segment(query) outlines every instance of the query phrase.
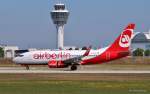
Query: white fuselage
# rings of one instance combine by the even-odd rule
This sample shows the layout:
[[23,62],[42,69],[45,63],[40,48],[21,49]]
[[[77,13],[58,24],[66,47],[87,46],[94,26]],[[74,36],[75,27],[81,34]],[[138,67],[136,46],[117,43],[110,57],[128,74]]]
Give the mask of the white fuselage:
[[[18,64],[47,64],[48,62],[53,60],[58,61],[62,61],[76,57],[81,56],[87,51],[85,50],[63,50],[55,51],[47,50],[45,51],[33,51],[22,54],[14,59],[14,61]],[[84,57],[83,60],[84,60],[96,57],[98,55],[99,55],[105,51],[108,47],[105,47],[107,48],[103,48],[98,50],[90,50],[89,55]]]

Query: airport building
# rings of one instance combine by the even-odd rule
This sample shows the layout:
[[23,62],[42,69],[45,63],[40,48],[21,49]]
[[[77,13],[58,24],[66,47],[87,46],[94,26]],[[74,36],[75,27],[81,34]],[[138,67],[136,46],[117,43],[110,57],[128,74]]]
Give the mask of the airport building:
[[54,6],[54,10],[52,10],[50,14],[51,14],[51,19],[52,17],[53,22],[56,26],[57,32],[57,48],[59,49],[63,49],[64,47],[64,25],[68,23],[67,22],[69,15],[69,11],[66,9],[65,4],[55,4]]
[[150,49],[150,31],[148,32],[136,32],[133,37],[131,43],[132,43],[131,48],[133,50],[137,49],[138,48],[145,49],[143,50]]
[[20,49],[18,48],[20,47],[15,46],[11,46],[3,45],[1,47],[3,48],[4,52],[4,58],[8,58],[11,59],[15,57],[15,51]]

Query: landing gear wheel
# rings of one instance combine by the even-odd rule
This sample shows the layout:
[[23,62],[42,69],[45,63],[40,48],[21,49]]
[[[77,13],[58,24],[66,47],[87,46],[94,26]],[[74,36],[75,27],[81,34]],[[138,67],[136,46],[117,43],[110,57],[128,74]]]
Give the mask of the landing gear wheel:
[[77,66],[76,65],[72,65],[71,68],[72,71],[77,70]]
[[28,65],[25,66],[27,71],[28,70],[30,69]]

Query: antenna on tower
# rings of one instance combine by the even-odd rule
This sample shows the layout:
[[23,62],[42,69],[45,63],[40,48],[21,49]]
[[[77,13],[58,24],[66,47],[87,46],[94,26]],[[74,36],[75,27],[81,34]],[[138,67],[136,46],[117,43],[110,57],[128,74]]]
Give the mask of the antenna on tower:
[[57,0],[56,2],[57,4],[61,4],[62,3],[61,0]]
[[61,0],[59,0],[60,5],[62,3]]

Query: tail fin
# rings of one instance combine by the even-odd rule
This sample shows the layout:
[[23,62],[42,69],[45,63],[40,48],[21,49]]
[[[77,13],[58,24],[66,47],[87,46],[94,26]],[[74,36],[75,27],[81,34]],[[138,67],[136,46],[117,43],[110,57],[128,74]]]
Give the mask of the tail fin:
[[131,38],[133,34],[133,31],[135,27],[135,24],[129,24],[120,35],[109,48],[111,51],[124,51],[122,52],[127,51],[128,51],[131,43]]

